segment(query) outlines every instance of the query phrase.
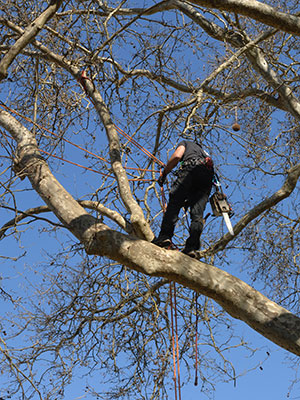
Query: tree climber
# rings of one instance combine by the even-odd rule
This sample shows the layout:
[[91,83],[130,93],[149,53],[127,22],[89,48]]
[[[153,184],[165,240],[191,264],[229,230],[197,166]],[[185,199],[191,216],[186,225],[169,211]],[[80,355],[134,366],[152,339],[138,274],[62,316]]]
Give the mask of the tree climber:
[[159,236],[151,242],[163,248],[171,248],[172,244],[171,240],[173,235],[179,212],[182,207],[190,207],[191,225],[190,223],[189,236],[182,252],[194,258],[198,257],[198,251],[200,247],[200,236],[202,232],[204,223],[203,218],[203,214],[211,191],[214,175],[213,164],[212,160],[199,143],[183,140],[179,144],[175,151],[171,156],[157,182],[162,187],[165,181],[167,175],[180,161],[180,167],[176,172],[177,177],[172,185],[169,196],[169,200],[166,211],[163,217]]

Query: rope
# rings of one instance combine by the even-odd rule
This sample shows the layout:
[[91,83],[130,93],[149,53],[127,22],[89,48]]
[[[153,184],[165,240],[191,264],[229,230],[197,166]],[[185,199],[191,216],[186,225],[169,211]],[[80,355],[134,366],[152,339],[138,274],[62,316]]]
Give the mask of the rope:
[[196,316],[195,327],[195,378],[194,385],[197,386],[198,384],[198,294],[199,293],[195,292],[195,312]]
[[[161,166],[165,165],[164,164],[164,163],[151,153],[134,139],[115,124],[114,125],[117,131],[132,143],[138,148],[146,155],[152,159],[154,161]],[[85,84],[85,80],[88,80],[93,84],[92,80],[88,77],[86,75],[85,71],[82,71],[81,76],[78,80],[79,82],[83,88],[86,94],[94,106],[96,106],[92,98],[90,97]]]
[[171,315],[171,319],[172,339],[172,349],[173,361],[173,365],[174,379],[173,377],[174,382],[175,400],[177,400],[177,384],[176,365],[176,359],[175,344],[174,325],[173,305],[173,300],[172,285],[170,282],[170,288],[169,286],[170,293],[170,297]]
[[32,124],[40,129],[45,131],[57,138],[61,139],[79,149],[101,160],[102,161],[107,162],[107,160],[103,158],[96,154],[95,154],[88,150],[63,137],[61,137],[57,134],[45,127],[35,122],[31,119],[11,108],[7,106],[0,102],[0,106],[5,109],[24,119],[28,122]]
[[[181,391],[180,372],[179,351],[178,328],[177,310],[176,287],[175,282],[170,282],[170,308],[171,318],[172,340],[172,350],[173,360],[174,380],[175,400],[177,400],[177,393],[180,400],[181,400]],[[166,199],[164,190],[162,185],[161,187],[161,191],[163,214],[166,210]],[[178,247],[173,244],[170,245],[174,248]]]
[[[11,108],[1,103],[0,104],[1,107],[22,118],[40,129],[45,131],[57,138],[61,139],[75,147],[95,157],[104,162],[108,162],[106,159],[92,152],[69,140],[65,138],[60,136],[47,128],[35,122],[31,119]],[[39,148],[39,151],[57,159],[82,168],[89,171],[100,174],[100,175],[108,177],[115,179],[113,176],[109,175],[85,166],[79,164],[55,155]],[[157,173],[157,170],[148,169],[137,167],[139,168],[133,167],[124,167],[125,169],[138,171],[145,172],[153,172]],[[132,178],[128,181],[142,181],[146,182],[148,181],[152,181],[152,179]],[[9,136],[6,136],[11,139],[13,139]]]
[[176,348],[176,352],[177,366],[178,382],[178,386],[179,400],[181,400],[181,391],[180,372],[179,353],[178,333],[177,314],[177,307],[176,290],[176,286],[175,282],[172,282],[173,286],[174,300],[174,312],[175,326],[175,330]]
[[154,161],[161,166],[164,166],[164,163],[151,153],[145,148],[141,145],[139,143],[120,128],[116,125],[114,125],[117,131],[120,133],[132,143],[137,147],[146,155],[152,159]]

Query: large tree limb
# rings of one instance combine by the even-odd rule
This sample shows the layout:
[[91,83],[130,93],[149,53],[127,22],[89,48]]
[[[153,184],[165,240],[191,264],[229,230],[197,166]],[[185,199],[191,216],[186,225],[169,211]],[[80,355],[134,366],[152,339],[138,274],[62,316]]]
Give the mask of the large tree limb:
[[[130,186],[125,169],[123,167],[121,161],[119,138],[114,124],[112,120],[108,109],[100,93],[86,76],[82,76],[82,73],[79,68],[75,67],[63,57],[52,52],[45,46],[36,40],[33,40],[32,44],[43,53],[44,57],[58,65],[71,74],[76,79],[81,82],[94,105],[97,112],[101,119],[104,126],[109,143],[109,151],[112,168],[118,184],[120,195],[124,204],[131,216],[131,222],[134,230],[137,236],[143,238],[150,240],[155,236],[145,218],[142,210],[132,195]],[[3,23],[12,28],[21,35],[23,30],[10,22],[5,20]]]
[[233,12],[253,19],[262,23],[292,34],[300,35],[300,18],[297,16],[278,11],[273,7],[264,3],[254,0],[190,0],[190,2],[199,6],[226,11]]
[[25,48],[42,29],[49,19],[53,17],[59,8],[63,0],[51,0],[50,4],[44,12],[39,16],[29,25],[25,29],[21,37],[17,39],[13,46],[11,46],[9,50],[2,59],[0,63],[0,81],[7,77],[7,71],[9,67],[18,54]]
[[193,260],[177,251],[161,249],[150,243],[132,238],[110,230],[100,230],[98,233],[95,225],[94,238],[91,247],[87,250],[91,254],[104,255],[135,270],[151,276],[163,277],[179,283],[213,299],[218,303],[233,317],[242,320],[258,332],[283,348],[295,354],[300,355],[300,319],[282,307],[273,302],[239,279],[211,265]]
[[[242,320],[258,332],[283,348],[295,354],[300,355],[300,319],[282,307],[273,302],[245,283],[226,272],[205,263],[194,260],[178,251],[164,250],[146,241],[114,231],[87,213],[69,193],[63,188],[52,174],[45,160],[42,159],[37,150],[37,145],[33,134],[14,119],[5,111],[0,111],[0,124],[9,131],[18,144],[18,161],[23,173],[27,175],[33,187],[59,219],[81,242],[85,247],[88,254],[105,256],[144,274],[160,277],[172,280],[211,298],[217,302],[232,316]],[[283,187],[281,196],[293,187],[295,180],[300,175],[300,165],[289,172],[289,177]]]

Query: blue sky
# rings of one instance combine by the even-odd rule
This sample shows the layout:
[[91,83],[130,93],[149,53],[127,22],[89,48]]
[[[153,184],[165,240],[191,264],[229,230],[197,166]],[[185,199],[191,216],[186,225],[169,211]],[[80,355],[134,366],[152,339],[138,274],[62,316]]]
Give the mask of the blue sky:
[[[289,387],[294,375],[291,367],[285,361],[285,352],[280,348],[258,334],[242,322],[233,320],[237,328],[236,334],[244,336],[245,340],[250,342],[254,348],[262,348],[252,357],[246,358],[243,350],[233,352],[231,356],[238,375],[243,374],[238,379],[235,388],[233,382],[216,384],[215,400],[241,400],[253,400],[253,398],[260,400],[270,399],[279,400],[286,398],[289,392]],[[38,275],[33,271],[39,267],[35,265],[47,253],[59,249],[59,238],[55,239],[54,235],[48,236],[47,232],[37,231],[33,224],[23,228],[28,229],[27,233],[20,238],[18,249],[15,242],[10,238],[5,239],[0,242],[1,255],[11,257],[26,250],[28,255],[16,262],[3,261],[2,278],[6,290],[12,290],[17,294],[22,292],[25,279],[34,283]],[[65,163],[60,170],[55,173],[57,177],[74,196],[78,198],[84,193],[88,193],[87,189],[101,181],[101,176],[91,172],[85,172],[82,178],[78,180],[80,168]],[[74,377],[70,386],[66,389],[64,399],[71,400],[82,398],[88,400],[93,398],[86,390],[89,380],[85,377],[81,377],[79,370]],[[197,388],[193,384],[193,379],[187,384],[182,376],[182,399],[206,399],[205,395],[200,392],[201,379]],[[243,261],[233,257],[229,257],[227,271],[249,283],[249,278],[246,273],[241,271]],[[19,208],[24,210],[28,207],[42,204],[39,198],[33,191],[24,191],[19,203]],[[69,159],[80,162],[84,165],[85,160],[80,160],[78,149],[65,147]],[[12,213],[1,210],[0,219],[2,224],[12,217]],[[95,381],[96,386],[101,385],[101,378],[94,373],[91,382]],[[10,310],[10,303],[2,301],[2,311]],[[243,375],[245,371],[261,364],[261,367],[247,373]],[[297,391],[293,391],[289,399],[297,399]],[[171,399],[174,391],[172,385],[168,385]],[[44,214],[47,219],[56,220],[51,214]],[[5,378],[2,382],[2,391],[5,391]],[[221,222],[221,218],[215,222],[218,226]],[[255,289],[261,289],[257,281]],[[28,187],[25,180],[21,186]],[[218,260],[214,265],[218,266]],[[47,224],[42,224],[45,228]]]
[[[254,348],[261,348],[252,358],[246,358],[243,349],[231,353],[238,374],[242,374],[246,370],[262,363],[261,367],[249,372],[238,379],[235,388],[233,382],[225,383],[216,383],[215,400],[281,400],[287,398],[294,371],[289,364],[285,362],[286,353],[281,349],[256,333],[242,322],[234,321],[236,324],[237,334],[244,336],[245,340],[250,341]],[[5,239],[0,242],[0,256],[13,257],[27,250],[27,255],[16,262],[0,259],[2,263],[1,277],[3,286],[6,290],[14,292],[16,296],[23,294],[24,282],[35,283],[40,279],[39,274],[34,271],[39,271],[38,263],[45,254],[58,251],[60,247],[60,236],[50,235],[43,231],[47,224],[42,224],[40,231],[36,230],[34,221],[32,225],[21,227],[28,230],[20,240],[15,242],[10,238]],[[82,171],[77,167],[65,164],[58,169],[54,168],[54,174],[65,186],[75,198],[88,197],[101,183],[101,176],[92,172],[86,172],[81,175]],[[87,378],[81,376],[79,370],[65,393],[64,400],[84,399],[91,400],[92,396],[86,392]],[[17,203],[19,209],[24,210],[29,207],[41,205],[42,202],[34,192],[26,190],[20,193]],[[243,260],[229,255],[227,259],[229,272],[249,283],[249,278],[245,272],[241,272]],[[187,385],[182,377],[183,386],[182,393],[182,399],[206,399],[205,395],[200,393],[200,377],[198,387],[194,387],[193,380]],[[218,159],[220,170],[225,174],[235,177],[236,171],[234,155],[235,143],[230,149],[232,153],[227,160],[227,165],[222,165],[222,156]],[[88,166],[90,165],[81,152],[65,145],[66,158]],[[87,135],[96,132],[100,137],[95,143],[95,147],[102,148],[108,145],[101,126],[93,126],[92,122],[87,130]],[[241,192],[237,189],[232,195],[230,187],[229,193],[237,214],[233,219],[233,223],[238,219],[242,201]],[[1,300],[2,318],[3,324],[5,319],[5,313],[11,314],[12,308],[9,302]],[[0,224],[4,223],[13,216],[13,213],[0,208]],[[5,376],[0,375],[0,393],[5,399],[7,388],[7,381]],[[269,190],[277,189],[280,185],[281,178],[274,177],[267,182],[271,182]],[[96,385],[101,385],[101,378],[95,373],[92,378]],[[191,69],[195,74],[199,69],[199,63],[191,63]],[[73,135],[74,142],[82,145],[80,135]],[[256,189],[255,195],[256,199],[261,199],[261,189]],[[168,148],[161,153],[162,160],[166,161],[166,150],[172,150]],[[221,226],[221,218],[215,221],[216,230]],[[74,82],[75,91],[82,92],[82,88]],[[297,399],[297,389],[288,398]],[[28,188],[26,180],[18,188]],[[122,120],[122,114],[118,115],[117,105],[114,113]],[[170,398],[173,399],[173,388],[170,386]],[[5,100],[5,89],[1,95],[1,101]],[[51,214],[44,216],[49,219],[56,220]],[[102,163],[96,163],[96,168],[102,169]],[[243,195],[246,199],[253,187]],[[262,290],[257,281],[254,288]],[[228,130],[231,124],[230,116],[228,122]],[[121,128],[126,129],[126,120]],[[273,127],[276,133],[276,123]],[[229,155],[224,154],[224,160]],[[14,400],[20,400],[18,395]],[[216,267],[219,262],[216,258]],[[152,150],[149,144],[148,150]],[[205,241],[205,231],[203,235]]]

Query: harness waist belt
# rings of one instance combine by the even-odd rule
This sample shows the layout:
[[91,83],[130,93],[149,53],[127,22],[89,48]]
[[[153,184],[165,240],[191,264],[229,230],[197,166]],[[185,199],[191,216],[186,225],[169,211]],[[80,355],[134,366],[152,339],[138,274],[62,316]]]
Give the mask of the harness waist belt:
[[188,166],[192,165],[191,166],[203,165],[207,167],[207,168],[211,168],[213,167],[213,163],[211,158],[209,157],[201,158],[194,158],[186,161],[182,163],[182,167]]

